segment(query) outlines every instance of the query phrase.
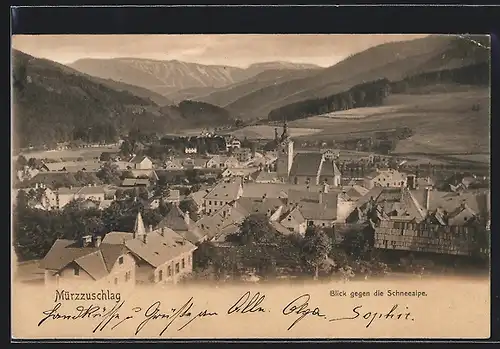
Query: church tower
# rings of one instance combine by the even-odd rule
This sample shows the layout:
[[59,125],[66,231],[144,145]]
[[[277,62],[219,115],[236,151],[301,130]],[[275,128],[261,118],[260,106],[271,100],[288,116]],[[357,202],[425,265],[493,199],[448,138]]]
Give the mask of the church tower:
[[283,125],[283,132],[279,140],[277,151],[277,173],[278,177],[284,179],[282,180],[288,181],[288,179],[293,162],[294,152],[293,146],[293,142],[290,138],[288,132],[288,128],[286,118]]

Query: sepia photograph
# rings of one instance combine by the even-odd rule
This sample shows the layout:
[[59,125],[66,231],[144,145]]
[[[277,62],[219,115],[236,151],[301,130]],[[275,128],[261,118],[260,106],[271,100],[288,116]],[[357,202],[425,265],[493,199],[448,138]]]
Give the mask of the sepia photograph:
[[490,37],[486,35],[397,34],[223,34],[83,35],[13,35],[11,52],[12,138],[12,300],[13,338],[488,338],[490,334],[490,255],[491,248],[490,165]]

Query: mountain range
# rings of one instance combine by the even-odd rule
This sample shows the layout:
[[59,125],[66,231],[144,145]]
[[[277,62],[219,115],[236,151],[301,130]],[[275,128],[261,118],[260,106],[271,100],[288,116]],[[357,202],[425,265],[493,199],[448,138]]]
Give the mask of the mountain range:
[[214,89],[240,82],[256,75],[264,71],[285,69],[289,70],[314,69],[321,68],[310,64],[298,64],[286,62],[277,62],[257,63],[245,68],[217,65],[205,65],[194,63],[182,62],[177,60],[165,61],[131,58],[97,59],[86,59],[78,60],[68,66],[86,74],[142,87],[163,95],[167,96],[181,90],[197,88],[203,88]]
[[[313,65],[279,62],[258,63],[245,68],[205,65],[175,61],[161,61],[131,58],[101,59],[81,59],[67,66],[44,59],[36,58],[13,49],[14,86],[14,104],[16,131],[23,139],[21,143],[42,143],[49,139],[70,140],[75,130],[92,127],[95,122],[105,130],[115,127],[120,134],[135,127],[161,132],[166,129],[170,131],[194,126],[231,124],[236,119],[247,121],[266,119],[271,111],[289,104],[316,98],[321,98],[345,91],[358,84],[384,78],[394,82],[423,73],[470,66],[490,61],[489,50],[483,47],[489,45],[489,37],[477,36],[472,39],[455,36],[436,35],[420,39],[383,44],[355,54],[328,68],[323,68]],[[104,130],[102,135],[92,137],[106,137]],[[180,103],[190,99],[192,103]]]

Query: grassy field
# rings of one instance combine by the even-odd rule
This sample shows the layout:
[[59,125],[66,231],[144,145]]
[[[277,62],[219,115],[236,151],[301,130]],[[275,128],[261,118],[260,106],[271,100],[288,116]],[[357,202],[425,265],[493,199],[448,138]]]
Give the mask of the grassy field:
[[[291,122],[291,127],[322,129],[322,131],[311,135],[299,137],[299,139],[330,139],[351,138],[355,134],[359,135],[372,133],[376,131],[406,126],[412,128],[415,133],[412,137],[399,142],[395,152],[402,154],[415,152],[433,154],[460,153],[468,153],[470,157],[478,153],[485,153],[489,152],[490,109],[489,111],[490,97],[489,89],[476,89],[465,92],[459,92],[424,95],[392,95],[387,98],[385,105],[380,107],[387,112],[379,113],[376,108],[362,108],[372,110],[372,114],[360,119],[345,119],[329,118],[318,116]],[[473,104],[480,104],[481,108],[478,112],[472,110]]]
[[[246,137],[249,139],[274,139],[275,133],[275,126],[259,125],[254,126],[249,126],[233,131],[232,134],[234,136],[242,139]],[[293,137],[309,136],[317,133],[322,132],[322,128],[311,128],[293,127],[289,127],[289,134]],[[279,135],[282,131],[282,127],[278,127]]]
[[60,159],[65,160],[76,159],[80,157],[85,160],[100,156],[102,152],[114,152],[120,150],[116,147],[99,147],[95,148],[83,148],[71,150],[40,151],[26,152],[22,153],[27,159],[32,158],[37,158],[41,159],[45,158],[52,159]]

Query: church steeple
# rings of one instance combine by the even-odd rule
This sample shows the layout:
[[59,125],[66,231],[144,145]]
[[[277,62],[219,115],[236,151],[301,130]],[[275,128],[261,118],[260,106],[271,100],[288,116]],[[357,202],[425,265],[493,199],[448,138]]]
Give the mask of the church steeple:
[[286,117],[286,115],[283,120],[283,132],[281,136],[281,142],[285,141],[285,140],[289,139],[288,128]]
[[133,231],[134,237],[135,238],[139,236],[145,235],[146,233],[145,227],[143,221],[142,216],[140,212],[138,212],[135,222]]

